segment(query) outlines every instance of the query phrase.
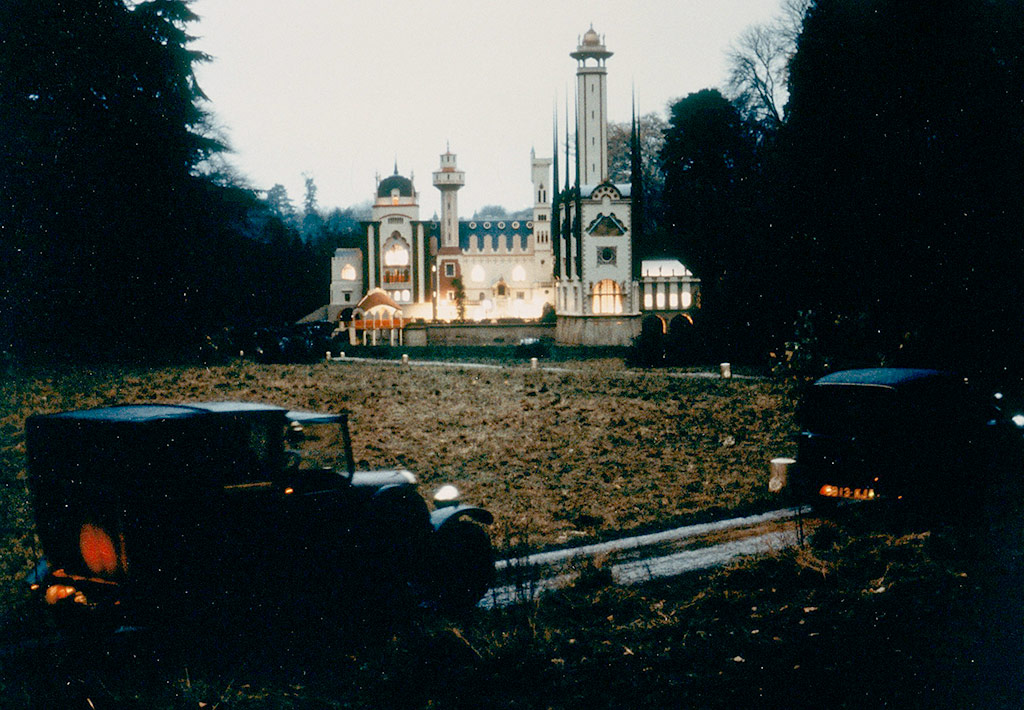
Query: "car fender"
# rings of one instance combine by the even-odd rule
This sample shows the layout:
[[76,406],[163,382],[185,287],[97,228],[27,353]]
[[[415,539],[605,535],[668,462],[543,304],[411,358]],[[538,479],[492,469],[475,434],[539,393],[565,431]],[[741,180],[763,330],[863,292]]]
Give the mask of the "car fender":
[[435,532],[450,523],[463,518],[468,518],[486,525],[492,524],[494,519],[490,512],[480,507],[465,505],[443,507],[432,511],[430,515],[430,520]]

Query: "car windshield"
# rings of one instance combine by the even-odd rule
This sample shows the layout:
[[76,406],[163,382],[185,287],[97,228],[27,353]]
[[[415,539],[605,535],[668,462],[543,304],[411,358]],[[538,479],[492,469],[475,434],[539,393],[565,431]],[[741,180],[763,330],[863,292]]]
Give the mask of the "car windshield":
[[330,468],[340,473],[345,472],[348,467],[346,451],[347,444],[344,425],[338,422],[318,423],[306,423],[297,426],[293,424],[289,425],[287,440],[287,448],[298,455],[296,462],[301,468],[314,469]]

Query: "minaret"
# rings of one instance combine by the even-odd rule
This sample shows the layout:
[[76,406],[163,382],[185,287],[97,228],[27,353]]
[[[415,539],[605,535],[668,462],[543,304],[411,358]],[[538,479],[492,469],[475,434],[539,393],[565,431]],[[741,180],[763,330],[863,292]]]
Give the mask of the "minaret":
[[550,181],[550,170],[552,163],[551,159],[536,157],[535,151],[531,148],[531,173],[534,195],[533,218],[534,226],[535,248],[545,250],[551,250],[551,202],[552,185]]
[[578,157],[581,173],[579,177],[581,185],[595,186],[607,180],[608,176],[607,149],[607,126],[606,59],[613,55],[606,48],[601,37],[591,27],[583,36],[579,46],[569,55],[577,61],[577,131]]
[[465,183],[464,172],[457,170],[456,155],[446,148],[446,152],[440,156],[440,170],[433,172],[433,185],[442,192],[441,215],[441,248],[458,248],[459,244],[457,200],[457,192]]

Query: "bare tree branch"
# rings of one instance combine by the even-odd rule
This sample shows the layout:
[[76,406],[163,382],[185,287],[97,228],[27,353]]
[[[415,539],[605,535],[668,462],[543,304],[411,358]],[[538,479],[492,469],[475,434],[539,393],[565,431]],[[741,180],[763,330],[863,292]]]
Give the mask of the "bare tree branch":
[[784,0],[781,15],[769,24],[750,26],[727,53],[730,70],[726,85],[731,98],[745,115],[770,129],[776,128],[783,122],[789,60],[793,56],[805,13],[813,0]]

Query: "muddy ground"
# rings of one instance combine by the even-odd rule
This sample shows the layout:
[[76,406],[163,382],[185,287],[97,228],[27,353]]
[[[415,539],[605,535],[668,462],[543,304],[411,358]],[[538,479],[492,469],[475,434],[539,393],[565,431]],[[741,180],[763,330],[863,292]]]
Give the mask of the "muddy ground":
[[793,451],[793,397],[787,385],[767,380],[724,380],[685,376],[681,373],[631,371],[611,359],[577,363],[558,372],[534,371],[521,364],[502,369],[336,362],[297,366],[258,365],[243,361],[214,368],[123,369],[39,371],[4,381],[0,406],[0,442],[9,532],[25,527],[23,419],[29,414],[129,402],[175,402],[240,399],[322,411],[347,410],[351,415],[354,452],[358,468],[404,467],[417,474],[426,493],[445,483],[456,483],[467,502],[486,506],[497,515],[493,533],[498,548],[537,547],[608,536],[733,511],[774,506],[766,487],[768,458]]

